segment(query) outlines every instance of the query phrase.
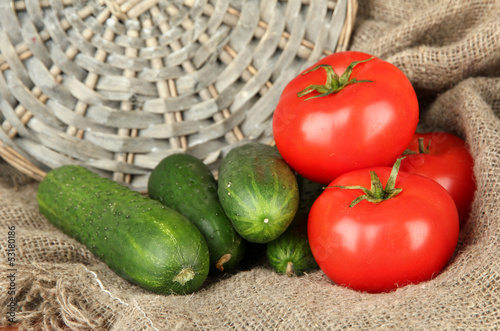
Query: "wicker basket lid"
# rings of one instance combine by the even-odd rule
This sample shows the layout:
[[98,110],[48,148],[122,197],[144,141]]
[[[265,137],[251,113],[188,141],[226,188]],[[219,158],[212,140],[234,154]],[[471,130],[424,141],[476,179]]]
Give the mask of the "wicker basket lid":
[[163,157],[176,152],[190,153],[202,159],[215,171],[222,156],[235,145],[248,140],[272,143],[272,113],[285,84],[306,67],[311,65],[327,54],[346,49],[356,13],[357,1],[303,0],[278,1],[274,0],[65,0],[15,1],[0,1],[0,156],[22,171],[39,180],[49,169],[65,164],[79,164],[138,190],[145,190],[150,172]]

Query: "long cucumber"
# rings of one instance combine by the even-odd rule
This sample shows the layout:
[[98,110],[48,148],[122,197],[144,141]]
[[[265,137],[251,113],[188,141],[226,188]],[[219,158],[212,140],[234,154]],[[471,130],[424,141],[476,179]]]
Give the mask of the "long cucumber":
[[202,286],[209,272],[209,255],[207,243],[197,228],[183,215],[155,201],[80,166],[67,165],[51,170],[39,184],[37,196],[40,211],[49,221],[65,233],[83,243],[94,255],[98,257],[120,276],[153,292],[167,294],[173,293],[186,294],[194,292]]
[[191,155],[183,153],[179,153],[165,157],[153,170],[148,181],[148,193],[150,197],[179,212],[188,218],[200,231],[204,235],[209,248],[212,272],[233,270],[242,259],[244,255],[246,242],[235,230],[231,222],[225,213],[219,201],[217,193],[217,183],[209,168],[199,159]]

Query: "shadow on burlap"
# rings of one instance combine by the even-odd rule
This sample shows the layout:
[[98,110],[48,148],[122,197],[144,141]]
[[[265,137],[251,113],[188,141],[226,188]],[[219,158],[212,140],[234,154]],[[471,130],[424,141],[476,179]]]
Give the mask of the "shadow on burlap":
[[[334,285],[320,270],[298,279],[278,275],[263,263],[258,263],[245,270],[209,282],[200,291],[188,296],[166,296],[151,294],[119,278],[80,244],[56,230],[39,214],[35,200],[37,183],[27,181],[19,185],[11,185],[12,178],[4,175],[9,166],[3,163],[0,184],[1,262],[3,271],[6,262],[7,226],[15,226],[17,251],[16,270],[17,317],[22,327],[52,330],[66,325],[73,329],[147,330],[221,330],[232,329],[267,330],[276,329],[317,330],[346,328],[359,329],[491,329],[500,327],[500,121],[500,11],[498,1],[381,1],[361,1],[358,20],[351,44],[351,49],[364,51],[381,57],[397,65],[406,73],[414,85],[422,102],[422,126],[456,133],[466,139],[474,159],[478,188],[471,216],[462,233],[456,254],[445,270],[431,281],[405,287],[391,293],[373,295],[356,292]],[[1,275],[1,325],[7,324],[7,304],[6,278]]]

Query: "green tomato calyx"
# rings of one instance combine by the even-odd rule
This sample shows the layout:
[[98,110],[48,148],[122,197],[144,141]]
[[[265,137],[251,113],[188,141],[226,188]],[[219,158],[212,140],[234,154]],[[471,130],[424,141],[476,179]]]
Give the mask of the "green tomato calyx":
[[313,91],[317,91],[319,94],[308,98],[303,101],[315,98],[326,96],[335,93],[337,93],[347,86],[356,83],[373,82],[369,80],[358,80],[355,78],[350,78],[354,67],[359,64],[372,60],[375,57],[371,57],[364,60],[356,61],[352,61],[340,77],[334,70],[332,66],[325,64],[321,64],[316,66],[311,69],[304,72],[303,75],[307,74],[320,68],[325,69],[327,78],[325,85],[310,85],[301,91],[297,93],[297,97],[301,97],[313,92]]
[[429,154],[430,151],[431,141],[430,139],[427,146],[425,146],[423,137],[419,137],[418,140],[419,146],[419,150],[418,152],[408,149],[404,151],[403,155],[422,154]]
[[401,157],[396,160],[395,164],[394,164],[387,182],[385,188],[383,186],[378,175],[374,171],[370,171],[371,181],[371,185],[370,190],[362,186],[343,186],[339,185],[331,186],[336,188],[356,190],[362,190],[364,194],[361,195],[352,201],[349,207],[352,208],[361,201],[366,200],[372,203],[378,204],[383,201],[393,198],[403,190],[400,188],[396,188],[395,185],[401,162],[404,157]]

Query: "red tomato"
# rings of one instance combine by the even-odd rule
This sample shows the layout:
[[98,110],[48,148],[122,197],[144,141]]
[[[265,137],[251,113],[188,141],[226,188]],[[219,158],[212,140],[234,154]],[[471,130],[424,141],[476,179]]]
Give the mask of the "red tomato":
[[[474,162],[472,157],[464,140],[450,133],[444,132],[435,132],[431,133],[416,133],[414,136],[407,149],[416,153],[407,155],[401,164],[401,171],[418,174],[433,179],[443,186],[450,194],[456,203],[459,214],[461,225],[465,224],[470,212],[471,206],[476,189],[476,185],[473,170]],[[418,141],[423,138],[422,142]]]
[[[312,67],[313,71],[305,71],[289,82],[283,91],[273,116],[273,133],[278,150],[291,167],[307,179],[320,183],[327,184],[336,177],[348,171],[375,166],[391,166],[406,148],[416,130],[419,114],[419,108],[415,91],[406,76],[395,66],[387,62],[364,53],[348,51],[335,53],[322,59]],[[332,90],[350,79],[350,83],[338,91],[330,93],[327,86],[316,86],[322,84],[329,85]],[[336,81],[333,71],[342,77]],[[354,63],[352,72],[347,68]],[[332,75],[327,81],[327,72]]]
[[[377,203],[362,200],[350,208],[351,202],[364,193],[357,186],[371,188],[370,170],[378,175],[382,183],[388,180],[392,168],[384,167],[377,167],[366,170],[358,170],[344,174],[333,181],[314,203],[308,218],[308,237],[313,255],[319,266],[327,276],[337,284],[356,290],[373,293],[390,291],[405,285],[429,280],[438,274],[445,266],[453,254],[458,241],[459,229],[458,213],[452,198],[444,188],[434,181],[421,176],[399,172],[394,186],[402,191],[392,197]],[[352,190],[333,186],[355,186]]]

